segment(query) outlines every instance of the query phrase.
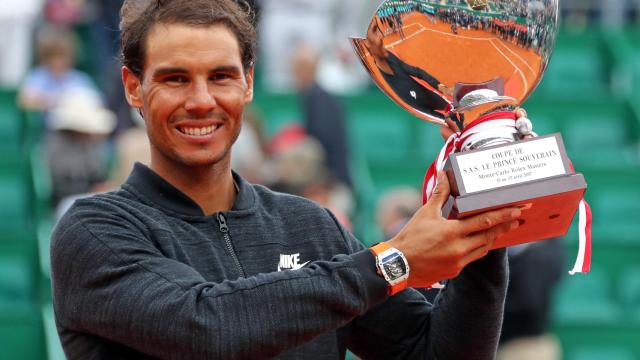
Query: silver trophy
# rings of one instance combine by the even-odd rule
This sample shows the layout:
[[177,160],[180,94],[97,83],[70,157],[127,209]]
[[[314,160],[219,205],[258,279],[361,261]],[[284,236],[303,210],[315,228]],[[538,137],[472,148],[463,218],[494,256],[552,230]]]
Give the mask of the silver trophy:
[[[497,241],[495,248],[560,236],[566,233],[586,189],[583,175],[574,173],[559,134],[536,137],[528,119],[516,119],[515,110],[530,96],[542,79],[554,49],[558,28],[558,0],[387,0],[381,4],[368,27],[365,38],[351,38],[353,46],[371,77],[381,90],[408,112],[423,120],[443,126],[448,122],[456,124],[459,132],[450,137],[425,178],[435,180],[435,172],[443,169],[447,171],[452,188],[452,197],[442,212],[446,217],[459,218],[506,206],[520,206],[523,210],[523,226]],[[424,192],[427,198],[435,183],[426,180]]]

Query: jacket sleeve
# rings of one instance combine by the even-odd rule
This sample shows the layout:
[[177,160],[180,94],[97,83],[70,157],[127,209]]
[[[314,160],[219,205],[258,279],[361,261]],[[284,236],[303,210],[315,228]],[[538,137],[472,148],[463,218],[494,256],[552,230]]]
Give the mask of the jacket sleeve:
[[[76,205],[54,230],[51,247],[54,305],[58,330],[100,337],[161,359],[210,359],[267,358],[296,347],[319,335],[343,326],[386,298],[385,283],[372,272],[367,274],[372,257],[366,249],[351,255],[338,255],[330,261],[318,261],[303,269],[266,274],[218,283],[208,282],[193,268],[165,256],[153,246],[141,240],[143,233],[136,225],[117,213],[82,209]],[[72,338],[62,343],[70,358],[90,358],[86,344],[74,346]]]
[[438,90],[438,88],[440,81],[422,69],[408,64],[406,63],[402,63],[404,70],[410,75],[420,79],[426,82],[436,90]]
[[[468,265],[457,278],[450,280],[435,300],[435,304],[431,304],[416,290],[408,289],[390,298],[356,319],[348,326],[341,330],[351,351],[365,359],[445,359],[449,360],[466,359],[472,360],[495,359],[502,323],[508,276],[506,250],[491,251],[486,257]],[[355,250],[361,247],[356,239],[347,233],[343,235]]]

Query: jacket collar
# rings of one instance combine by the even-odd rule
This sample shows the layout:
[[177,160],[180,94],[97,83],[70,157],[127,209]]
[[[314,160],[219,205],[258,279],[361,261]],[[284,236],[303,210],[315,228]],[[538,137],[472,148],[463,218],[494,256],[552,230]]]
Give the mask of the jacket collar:
[[[205,214],[196,202],[187,195],[175,187],[147,166],[140,163],[136,163],[132,172],[129,176],[125,183],[125,187],[130,186],[147,199],[163,208],[182,214],[192,216],[205,216]],[[231,211],[237,211],[248,210],[253,206],[254,200],[254,191],[251,185],[242,178],[237,173],[232,172],[234,180],[238,187],[238,192],[233,206]]]

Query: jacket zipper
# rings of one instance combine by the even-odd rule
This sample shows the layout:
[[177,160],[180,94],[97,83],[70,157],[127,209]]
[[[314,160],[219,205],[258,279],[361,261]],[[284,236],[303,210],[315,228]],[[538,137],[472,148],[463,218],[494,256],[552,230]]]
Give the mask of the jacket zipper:
[[226,246],[232,258],[241,277],[245,278],[246,276],[238,258],[233,247],[230,236],[228,232],[229,229],[226,222],[226,219],[222,213],[218,213],[217,218],[219,224],[219,228],[225,241]]

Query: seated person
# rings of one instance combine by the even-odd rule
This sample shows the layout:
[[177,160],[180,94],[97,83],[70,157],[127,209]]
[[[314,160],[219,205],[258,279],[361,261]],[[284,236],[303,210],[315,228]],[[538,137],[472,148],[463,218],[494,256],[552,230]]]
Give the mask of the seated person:
[[45,112],[52,109],[58,102],[62,93],[69,89],[76,88],[83,88],[98,91],[96,85],[86,73],[74,69],[75,46],[72,34],[64,30],[54,29],[41,33],[36,42],[36,49],[39,65],[28,74],[19,91],[18,102],[23,109],[28,110]]

